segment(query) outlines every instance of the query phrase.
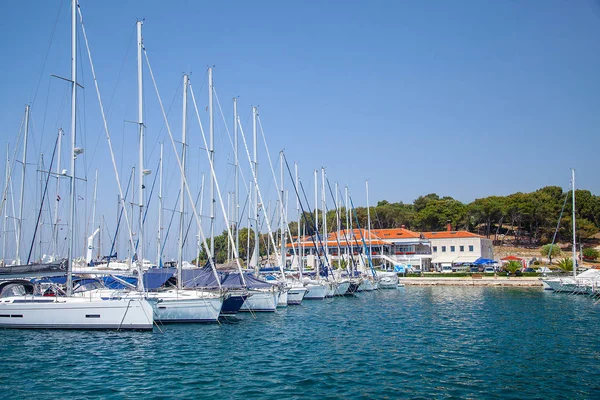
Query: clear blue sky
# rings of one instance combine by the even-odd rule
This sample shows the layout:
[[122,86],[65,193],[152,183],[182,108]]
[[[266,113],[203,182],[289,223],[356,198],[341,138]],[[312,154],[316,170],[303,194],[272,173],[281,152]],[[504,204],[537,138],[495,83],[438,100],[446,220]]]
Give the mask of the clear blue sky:
[[[329,178],[351,188],[356,204],[365,205],[364,180],[370,179],[370,203],[383,199],[411,203],[417,196],[433,192],[468,202],[480,197],[531,191],[550,184],[569,188],[569,167],[577,168],[577,186],[600,194],[596,162],[600,139],[600,3],[592,0],[504,1],[470,1],[259,1],[255,2],[137,1],[83,1],[81,5],[106,108],[110,104],[109,124],[118,150],[117,158],[123,174],[136,163],[135,126],[122,121],[136,119],[135,20],[144,17],[144,40],[165,104],[172,107],[169,117],[175,137],[181,137],[181,75],[189,71],[206,128],[206,67],[214,64],[215,87],[229,124],[231,119],[231,98],[238,95],[240,112],[246,133],[250,133],[250,105],[258,105],[273,158],[284,147],[289,160],[299,162],[302,179],[312,189],[312,170],[325,165]],[[1,139],[14,144],[26,102],[33,102],[34,136],[30,153],[32,158],[43,151],[49,161],[56,126],[69,127],[68,86],[48,74],[70,76],[69,0],[57,1],[0,2],[1,16],[0,110]],[[87,149],[80,167],[92,182],[94,168],[101,169],[105,213],[114,221],[116,193],[86,53],[82,52],[81,136],[77,143]],[[155,171],[158,160],[158,141],[167,139],[148,72],[145,77],[148,141],[147,166]],[[224,124],[217,118],[216,160],[225,166],[230,150]],[[196,124],[190,127],[192,155],[204,161]],[[178,189],[172,155],[170,159],[170,192]],[[223,186],[232,185],[230,170],[219,179]],[[193,163],[189,171],[208,171],[200,161]],[[268,173],[266,159],[261,159],[261,181]],[[275,197],[273,184],[265,183],[264,191]],[[169,143],[165,144],[165,153],[173,153]]]

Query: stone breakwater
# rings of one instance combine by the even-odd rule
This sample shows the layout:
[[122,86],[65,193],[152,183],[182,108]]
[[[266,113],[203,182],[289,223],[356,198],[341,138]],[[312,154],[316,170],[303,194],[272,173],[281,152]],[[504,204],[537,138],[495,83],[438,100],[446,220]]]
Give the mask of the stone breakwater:
[[542,287],[542,283],[540,279],[536,277],[499,277],[483,277],[479,278],[467,277],[412,277],[408,278],[404,277],[399,278],[399,282],[405,285],[438,286],[511,286],[534,287]]

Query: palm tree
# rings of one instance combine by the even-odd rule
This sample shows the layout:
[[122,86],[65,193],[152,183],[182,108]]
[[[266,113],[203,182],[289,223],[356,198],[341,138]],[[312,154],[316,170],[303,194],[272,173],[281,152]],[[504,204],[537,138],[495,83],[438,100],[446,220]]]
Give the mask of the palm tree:
[[519,270],[522,266],[522,265],[519,261],[513,260],[509,261],[504,267],[510,274],[514,275],[518,269]]
[[573,260],[570,258],[563,258],[558,261],[558,267],[565,272],[568,272],[573,271]]

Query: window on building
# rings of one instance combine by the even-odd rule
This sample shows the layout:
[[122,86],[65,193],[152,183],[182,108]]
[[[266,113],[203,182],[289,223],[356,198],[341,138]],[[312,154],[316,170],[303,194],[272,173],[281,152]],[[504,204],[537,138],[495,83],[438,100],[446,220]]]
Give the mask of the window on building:
[[473,245],[469,245],[469,251],[472,252],[474,251],[474,246]]
[[446,246],[442,246],[441,249],[442,252],[446,252]]
[[437,246],[433,246],[433,248],[432,246],[433,252],[437,252]]
[[455,246],[450,246],[450,250],[451,252],[455,252]]
[[464,252],[464,246],[460,245],[462,246],[459,246],[459,250],[460,252]]

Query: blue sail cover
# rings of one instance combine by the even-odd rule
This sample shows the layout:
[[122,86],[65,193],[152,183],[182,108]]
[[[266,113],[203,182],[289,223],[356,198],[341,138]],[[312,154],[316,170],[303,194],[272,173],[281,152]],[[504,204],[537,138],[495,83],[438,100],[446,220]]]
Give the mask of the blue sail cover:
[[[245,272],[243,276],[246,283],[246,288],[251,289],[272,288],[274,285]],[[232,288],[244,288],[240,273],[238,272],[231,272],[221,281],[223,287]]]
[[[176,270],[175,268],[152,268],[144,272],[143,278],[144,288],[146,290],[155,290],[163,286],[175,274]],[[102,279],[106,288],[118,290],[130,288],[122,282],[123,280],[133,286],[137,286],[137,276],[116,276],[118,279],[112,276],[104,276]]]
[[151,268],[144,273],[143,278],[144,288],[147,290],[153,290],[157,289],[161,287],[172,277],[176,274],[176,268]]
[[129,288],[130,286],[125,285],[120,281],[124,281],[135,287],[137,284],[137,278],[130,276],[117,276],[118,279],[114,279],[116,278],[110,275],[102,277],[102,280],[106,288],[111,289],[117,290]]
[[[210,265],[205,267],[196,269],[183,269],[182,274],[183,288],[218,288],[219,284]],[[219,273],[221,281],[222,279],[221,275],[224,273]]]
[[67,278],[66,276],[59,276],[55,277],[49,277],[32,279],[31,282],[37,284],[47,283],[62,284],[66,284]]

